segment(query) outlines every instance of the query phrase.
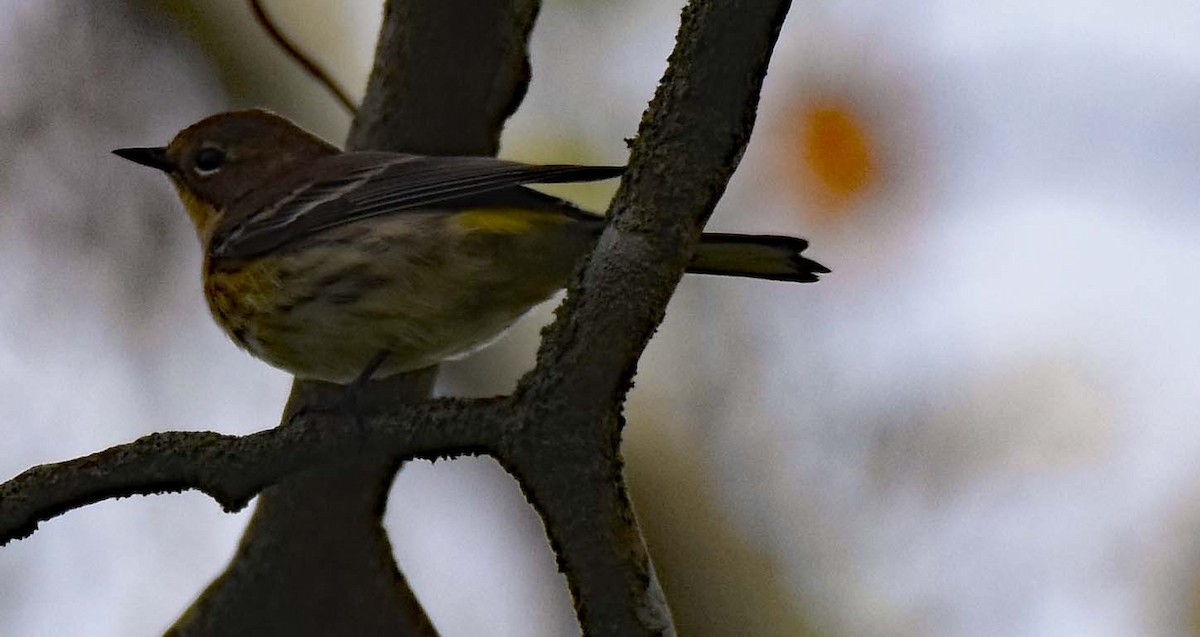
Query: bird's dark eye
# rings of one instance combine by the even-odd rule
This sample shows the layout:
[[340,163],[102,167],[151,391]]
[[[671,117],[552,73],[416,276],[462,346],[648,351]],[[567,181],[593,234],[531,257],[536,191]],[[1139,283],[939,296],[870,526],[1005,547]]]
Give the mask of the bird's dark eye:
[[226,160],[225,152],[217,148],[209,147],[201,149],[197,152],[193,160],[193,164],[197,172],[201,174],[209,174],[214,172],[220,168]]

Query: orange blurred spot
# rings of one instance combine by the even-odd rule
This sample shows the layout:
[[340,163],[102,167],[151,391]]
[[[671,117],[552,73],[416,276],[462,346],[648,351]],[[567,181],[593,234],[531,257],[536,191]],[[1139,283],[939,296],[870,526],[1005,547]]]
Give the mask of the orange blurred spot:
[[815,196],[829,204],[836,205],[845,204],[860,196],[873,185],[876,161],[868,131],[857,115],[842,104],[823,103],[803,106],[798,119],[803,162],[810,176],[809,180],[816,191]]

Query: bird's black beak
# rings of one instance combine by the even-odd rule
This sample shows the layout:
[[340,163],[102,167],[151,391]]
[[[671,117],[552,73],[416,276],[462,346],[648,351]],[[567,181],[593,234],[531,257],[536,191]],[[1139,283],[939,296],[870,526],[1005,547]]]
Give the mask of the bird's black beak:
[[123,148],[112,151],[115,155],[136,163],[161,170],[165,172],[169,172],[174,169],[174,165],[170,161],[167,156],[165,147],[144,147],[142,148]]

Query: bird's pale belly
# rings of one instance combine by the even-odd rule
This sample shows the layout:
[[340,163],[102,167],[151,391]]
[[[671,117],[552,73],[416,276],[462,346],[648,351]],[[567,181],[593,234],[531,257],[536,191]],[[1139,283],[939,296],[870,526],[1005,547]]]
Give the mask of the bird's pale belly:
[[561,287],[570,271],[568,263],[535,272],[508,264],[499,277],[493,262],[473,262],[458,250],[453,261],[437,262],[444,255],[411,250],[371,250],[368,243],[348,249],[345,243],[313,247],[288,255],[280,255],[208,270],[204,291],[215,320],[232,339],[257,358],[297,376],[344,384],[353,381],[380,352],[389,352],[376,377],[422,368],[469,353],[491,342],[532,307]]

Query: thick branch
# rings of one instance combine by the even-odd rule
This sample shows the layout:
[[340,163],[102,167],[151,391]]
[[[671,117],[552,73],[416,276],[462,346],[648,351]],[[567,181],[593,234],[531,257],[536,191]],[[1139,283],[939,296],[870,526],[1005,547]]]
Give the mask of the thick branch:
[[786,0],[747,3],[733,0],[694,0],[687,6],[669,67],[643,119],[628,171],[609,211],[613,218],[581,277],[559,309],[557,322],[545,333],[536,369],[521,382],[519,405],[530,411],[519,419],[525,427],[504,456],[543,518],[572,589],[585,635],[659,635],[673,633],[669,612],[659,589],[620,474],[620,409],[642,351],[657,326],[701,231],[735,169],[750,136],[766,67],[790,3]]
[[531,71],[526,46],[540,6],[540,0],[393,0],[385,6],[384,22],[367,92],[347,143],[347,149],[379,149],[442,155],[491,155],[497,152],[503,122],[514,112],[525,95]]
[[406,406],[373,416],[359,431],[355,422],[325,414],[297,416],[287,426],[239,437],[208,432],[161,432],[81,458],[32,468],[0,486],[0,545],[29,535],[43,522],[74,508],[106,499],[196,489],[209,495],[229,511],[238,510],[263,489],[298,471],[361,455],[365,448],[375,452],[392,452],[401,459],[424,458],[430,459],[491,452],[499,446],[508,410],[500,400],[460,400],[442,399]]

